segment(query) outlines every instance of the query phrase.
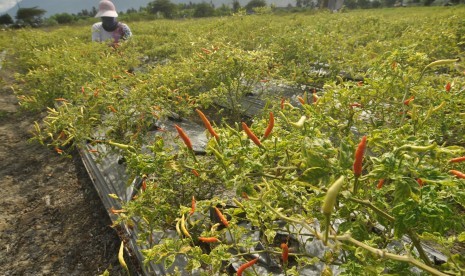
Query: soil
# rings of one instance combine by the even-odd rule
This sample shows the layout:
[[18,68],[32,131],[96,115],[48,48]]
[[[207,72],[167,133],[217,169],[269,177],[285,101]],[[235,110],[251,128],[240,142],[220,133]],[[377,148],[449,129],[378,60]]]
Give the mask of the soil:
[[111,227],[111,221],[87,173],[77,152],[73,153],[71,158],[60,156],[54,151],[41,144],[30,142],[34,121],[40,121],[42,115],[21,110],[11,88],[7,84],[5,71],[0,70],[0,189],[1,193],[0,208],[0,275],[100,275],[107,269],[111,275],[126,275],[119,264],[117,256],[120,244],[120,240],[115,229]]

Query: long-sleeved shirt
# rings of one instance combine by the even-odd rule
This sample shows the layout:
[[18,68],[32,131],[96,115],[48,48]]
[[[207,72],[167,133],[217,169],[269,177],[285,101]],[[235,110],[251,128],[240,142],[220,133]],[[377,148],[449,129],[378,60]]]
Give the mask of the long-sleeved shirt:
[[119,22],[117,27],[114,31],[110,32],[106,31],[103,27],[101,22],[96,22],[92,27],[92,41],[96,41],[101,42],[108,40],[113,40],[113,42],[117,43],[121,40],[126,40],[133,35],[130,29],[126,24]]

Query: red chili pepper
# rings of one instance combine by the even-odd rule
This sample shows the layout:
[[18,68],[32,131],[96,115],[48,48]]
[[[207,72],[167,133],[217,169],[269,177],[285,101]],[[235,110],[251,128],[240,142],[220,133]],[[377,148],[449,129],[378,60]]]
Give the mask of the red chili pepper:
[[355,177],[359,177],[362,173],[362,167],[363,159],[366,148],[367,141],[367,137],[365,136],[363,136],[356,150],[355,155],[355,159],[353,165],[353,169]]
[[413,101],[415,97],[413,96],[411,96],[411,97],[407,99],[403,102],[405,106],[406,105],[409,105],[411,101]]
[[425,182],[420,178],[416,179],[416,181],[418,184],[420,188],[422,188]]
[[386,179],[380,179],[377,185],[377,189],[381,189],[383,187],[385,180]]
[[187,147],[191,150],[193,149],[192,144],[189,138],[185,132],[184,132],[182,128],[177,125],[175,125],[175,127],[179,135],[182,139]]
[[197,112],[201,119],[204,124],[205,127],[213,137],[217,140],[219,139],[219,136],[215,131],[211,125],[209,121],[202,111],[201,111],[198,109],[194,110]]
[[242,122],[242,127],[243,129],[246,133],[249,138],[250,139],[258,146],[260,147],[261,146],[261,142],[260,141],[256,136],[249,128],[246,123]]
[[201,176],[200,175],[197,170],[193,169],[192,168],[192,173],[197,177]]
[[455,170],[449,170],[449,174],[450,173],[454,175],[459,178],[464,179],[465,179],[465,173]]
[[267,127],[264,133],[263,138],[264,139],[266,139],[271,133],[273,129],[274,125],[275,122],[273,113],[271,111],[269,114],[269,122]]
[[216,243],[221,241],[218,238],[214,237],[199,237],[198,239],[203,242],[208,243]]
[[303,98],[300,96],[297,97],[297,98],[299,102],[303,105],[305,105],[306,104],[304,98]]
[[456,163],[465,161],[465,156],[461,157],[454,158],[449,160],[449,163]]
[[282,243],[281,245],[282,253],[282,259],[284,264],[287,264],[288,262],[289,249],[287,244],[286,243]]
[[280,105],[281,110],[285,109],[284,108],[285,100],[284,96],[281,100]]
[[318,97],[316,93],[316,92],[315,88],[312,93],[313,103],[316,103],[318,101]]
[[220,210],[216,207],[214,207],[215,210],[217,215],[222,223],[227,227],[229,226],[229,223],[225,216],[224,216]]
[[236,275],[238,276],[242,276],[243,271],[248,268],[252,266],[257,262],[259,258],[255,258],[257,259],[254,259],[242,265],[238,268],[237,273]]
[[364,82],[363,81],[359,81],[357,84],[357,86],[363,86]]
[[450,92],[451,88],[451,84],[452,83],[448,82],[445,87],[445,90],[448,92]]
[[60,149],[57,147],[56,146],[55,150],[57,153],[61,155],[64,151]]
[[196,201],[194,196],[192,196],[191,207],[191,209],[189,213],[191,215],[195,212],[196,206]]

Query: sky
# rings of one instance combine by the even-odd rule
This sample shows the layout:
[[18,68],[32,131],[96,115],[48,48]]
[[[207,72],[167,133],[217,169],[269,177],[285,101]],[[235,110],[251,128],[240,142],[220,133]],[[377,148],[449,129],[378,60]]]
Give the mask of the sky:
[[[47,11],[44,17],[47,17],[57,13],[78,13],[84,9],[91,10],[93,6],[97,7],[100,0],[0,0],[0,15],[7,12],[12,16],[16,16],[17,6],[17,2],[21,8],[28,8],[37,6],[39,8]],[[154,0],[113,0],[112,2],[115,4],[117,11],[126,11],[131,8],[139,9],[139,7],[145,7],[148,3]],[[212,2],[217,7],[224,3],[230,5],[234,0],[171,0],[174,4],[181,3],[186,3],[193,2],[191,3]],[[274,3],[277,6],[286,6],[290,3],[294,5],[296,0],[266,0],[268,4]],[[238,0],[243,6],[251,0]]]
[[16,0],[0,0],[0,13],[4,13],[5,12],[11,8],[15,5],[16,5]]

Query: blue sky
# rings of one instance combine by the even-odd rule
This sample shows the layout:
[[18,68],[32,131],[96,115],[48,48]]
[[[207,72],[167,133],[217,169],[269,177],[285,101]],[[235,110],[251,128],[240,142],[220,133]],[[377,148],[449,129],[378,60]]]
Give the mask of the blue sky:
[[[16,15],[16,6],[18,2],[20,7],[34,7],[36,6],[47,11],[45,15],[47,17],[57,13],[67,12],[68,13],[77,13],[84,9],[90,10],[93,6],[97,7],[100,0],[0,0],[0,15],[8,11],[12,8],[15,8],[9,12],[11,16]],[[118,11],[125,11],[130,8],[134,8],[137,9],[142,6],[146,7],[148,3],[154,0],[133,0],[129,1],[125,0],[112,0]],[[224,3],[229,5],[232,4],[233,0],[170,0],[174,3],[187,3],[191,2],[195,3],[206,2],[211,2],[217,7]],[[295,5],[296,0],[266,0],[268,4],[274,3],[277,6],[286,6],[290,3]],[[246,4],[251,0],[239,0],[242,6]]]

